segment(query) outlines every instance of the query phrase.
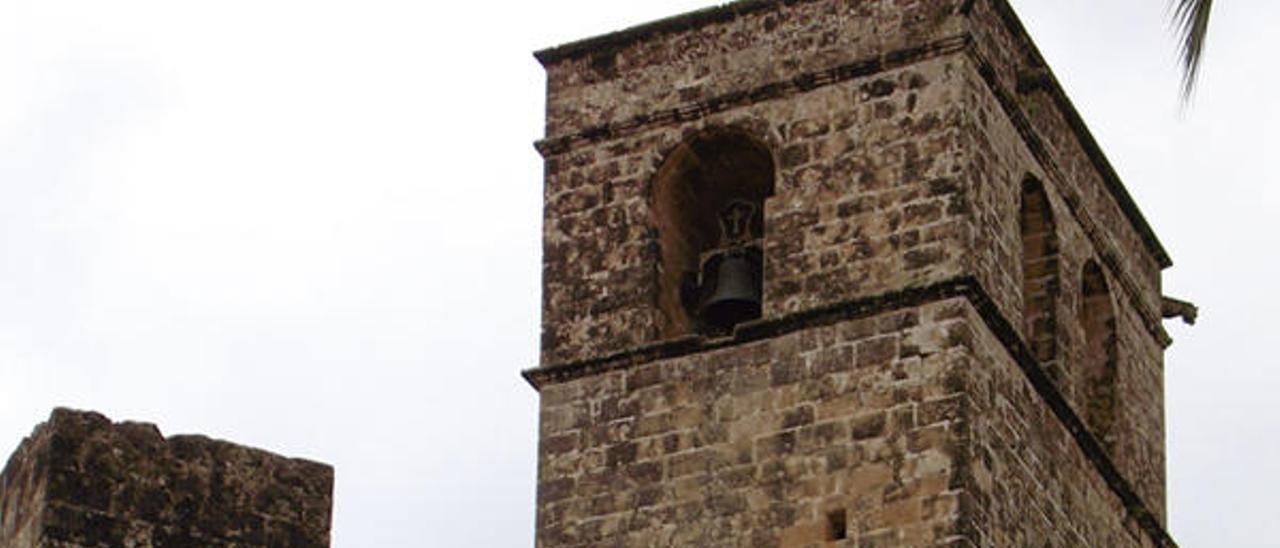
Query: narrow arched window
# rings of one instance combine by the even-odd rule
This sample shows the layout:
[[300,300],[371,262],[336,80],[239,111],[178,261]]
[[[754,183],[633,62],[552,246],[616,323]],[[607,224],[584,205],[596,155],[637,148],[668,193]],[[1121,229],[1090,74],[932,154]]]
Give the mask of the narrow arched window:
[[660,248],[660,262],[657,266],[658,307],[662,314],[664,337],[693,333],[725,333],[738,323],[761,316],[763,259],[761,243],[764,233],[764,201],[774,190],[774,160],[768,148],[748,134],[728,129],[707,129],[681,142],[662,162],[653,185],[653,212]]
[[1082,299],[1080,317],[1085,341],[1084,358],[1081,370],[1083,405],[1085,420],[1096,438],[1109,450],[1113,448],[1112,428],[1116,421],[1118,405],[1116,392],[1117,376],[1117,348],[1115,312],[1106,277],[1096,261],[1090,260],[1084,266],[1081,278]]
[[1033,354],[1053,380],[1062,387],[1062,374],[1057,362],[1057,335],[1056,300],[1060,290],[1057,238],[1051,206],[1042,185],[1029,176],[1022,184],[1020,216],[1020,224],[1022,251],[1024,334]]

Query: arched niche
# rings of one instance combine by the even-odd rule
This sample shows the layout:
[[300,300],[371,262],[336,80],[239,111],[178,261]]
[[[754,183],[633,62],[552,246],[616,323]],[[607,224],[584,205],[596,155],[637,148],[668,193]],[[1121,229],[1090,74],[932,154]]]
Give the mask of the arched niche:
[[1079,317],[1084,335],[1085,346],[1080,378],[1083,385],[1081,393],[1084,399],[1084,418],[1096,438],[1110,451],[1113,447],[1112,430],[1117,418],[1118,403],[1116,386],[1118,365],[1115,311],[1106,277],[1096,261],[1090,260],[1084,265],[1081,276],[1081,309]]
[[1060,387],[1062,374],[1056,361],[1058,353],[1056,300],[1060,292],[1058,239],[1051,206],[1042,184],[1031,176],[1023,180],[1021,192],[1020,225],[1022,252],[1024,332],[1033,354]]
[[735,129],[715,128],[701,131],[685,139],[666,156],[657,171],[652,188],[652,210],[660,248],[660,261],[657,267],[658,307],[664,320],[662,330],[664,336],[669,337],[704,331],[706,327],[696,318],[682,294],[690,273],[698,272],[707,254],[722,245],[721,213],[732,204],[745,202],[754,207],[748,223],[750,237],[758,240],[764,236],[764,200],[774,193],[775,165],[772,153],[766,145],[747,133]]

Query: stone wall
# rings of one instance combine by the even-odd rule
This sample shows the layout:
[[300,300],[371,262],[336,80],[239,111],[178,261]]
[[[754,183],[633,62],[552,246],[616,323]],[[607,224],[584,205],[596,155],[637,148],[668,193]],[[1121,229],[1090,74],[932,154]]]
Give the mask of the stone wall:
[[[1160,258],[1127,216],[1104,180],[1109,174],[1098,163],[1048,90],[1017,91],[1018,67],[1036,66],[1035,49],[1017,37],[999,3],[978,2],[966,16],[944,3],[912,4],[897,17],[885,3],[802,3],[790,10],[764,9],[729,21],[608,51],[618,60],[604,75],[586,57],[549,65],[549,130],[581,130],[589,123],[622,124],[634,113],[604,109],[610,94],[626,93],[627,100],[610,103],[620,108],[674,108],[766,85],[767,78],[794,78],[826,64],[885,58],[885,47],[898,47],[900,66],[852,76],[807,90],[787,88],[775,98],[708,113],[693,111],[688,121],[651,122],[594,140],[570,140],[548,154],[546,172],[543,363],[562,363],[655,342],[663,331],[656,304],[656,237],[651,221],[650,183],[664,156],[692,131],[715,126],[740,127],[769,144],[777,157],[777,194],[766,203],[765,317],[792,313],[905,286],[926,284],[972,271],[1015,325],[1023,325],[1017,190],[1029,175],[1044,183],[1051,202],[1062,251],[1056,329],[1067,396],[1081,391],[1074,373],[1083,339],[1078,324],[1080,270],[1085,260],[1096,257],[1110,272],[1121,337],[1121,436],[1114,456],[1139,483],[1154,507],[1163,508],[1164,456],[1161,350],[1167,341],[1158,319]],[[924,48],[902,40],[945,42],[952,33],[972,37],[963,52]],[[673,97],[672,74],[702,74],[703,85]],[[799,38],[825,35],[816,25],[849,27],[827,42]],[[779,59],[759,71],[759,47]],[[685,58],[670,52],[692,47],[705,55]],[[749,33],[742,29],[773,24],[771,33]],[[724,37],[742,35],[743,44]]]
[[[972,303],[974,296],[934,299],[926,295],[875,304],[884,311],[860,318],[820,320],[701,351],[689,348],[672,356],[544,383],[541,388],[537,540],[539,546],[804,546],[839,540],[830,546],[1157,546],[1078,441],[992,330],[991,311],[980,313]],[[832,514],[842,516],[847,533],[841,540],[832,535]]]
[[[780,75],[757,69],[758,54],[722,52],[719,63],[738,63],[742,78],[725,76],[724,70],[703,75],[708,87],[684,93],[684,100],[701,105],[728,86],[765,86],[775,97],[747,99],[732,108],[703,112],[684,122],[650,122],[594,140],[550,138],[540,145],[546,154],[545,181],[542,362],[560,363],[618,351],[661,339],[663,319],[657,308],[658,236],[652,222],[651,184],[665,156],[693,132],[715,127],[737,128],[766,144],[775,154],[775,195],[765,203],[765,317],[793,312],[913,284],[922,285],[961,274],[961,255],[966,246],[968,205],[958,191],[965,158],[957,140],[961,117],[957,81],[960,41],[947,40],[946,3],[932,3],[920,14],[878,15],[876,31],[882,40],[858,39],[862,46],[840,49],[843,42],[817,43],[808,34],[816,24],[828,25],[827,33],[844,40],[852,36],[821,17],[834,7],[821,3],[800,3],[792,10],[764,11],[722,25],[749,30],[773,17],[777,43],[767,42],[769,52],[794,46],[793,63],[781,58],[771,65],[789,78],[814,65],[813,56],[847,64],[824,72],[822,85],[808,88],[789,80],[767,84],[763,78]],[[599,120],[604,113],[642,103],[658,109],[671,105],[669,72],[708,70],[700,59],[638,58],[616,64],[614,79],[598,83],[588,73],[592,66],[576,59],[550,65],[549,129],[568,131]],[[661,48],[642,44],[618,51],[619,60],[649,50],[676,51],[693,38],[678,35],[654,39],[671,43]],[[929,47],[889,51],[883,48],[900,45],[902,32],[917,39],[938,38]],[[708,49],[728,29],[695,32]],[[836,17],[855,26],[873,24],[854,16],[867,6]],[[626,80],[626,98],[607,101],[608,93],[622,93],[613,80]],[[932,20],[927,32],[910,25]],[[757,41],[762,33],[737,30]],[[628,113],[618,111],[609,119],[622,121]]]
[[1079,374],[1084,358],[1085,337],[1081,321],[1082,302],[1081,277],[1084,264],[1091,259],[1103,265],[1116,313],[1118,357],[1118,419],[1113,429],[1117,440],[1111,456],[1161,517],[1165,512],[1163,349],[1169,340],[1159,322],[1159,261],[1133,224],[1126,220],[1115,197],[1105,189],[1104,172],[1097,168],[1047,90],[1017,94],[1016,67],[1032,65],[1033,48],[1015,48],[1018,42],[994,8],[997,3],[979,1],[972,16],[976,52],[964,69],[966,115],[961,140],[972,159],[966,178],[971,184],[977,229],[973,270],[1011,323],[1022,328],[1022,279],[1018,222],[1021,181],[1029,175],[1042,182],[1052,207],[1059,248],[1059,289],[1056,300],[1058,364],[1066,381],[1057,387],[1082,415],[1086,380]]
[[1092,460],[1015,360],[1006,348],[971,307],[966,307],[964,327],[973,328],[958,337],[965,341],[964,364],[962,408],[967,419],[966,459],[959,482],[964,485],[965,533],[975,546],[1160,546],[1125,508],[1125,503],[1107,483]]
[[282,457],[259,450],[198,436],[187,435],[164,438],[154,425],[128,422],[115,424],[100,414],[58,409],[13,453],[0,477],[0,546],[19,548],[51,547],[78,548],[106,546],[158,547],[219,546],[320,548],[329,546],[333,468],[320,463]]
[[958,34],[963,30],[963,20],[955,16],[962,0],[836,2],[828,0],[772,1],[750,0],[704,11],[704,17],[681,15],[639,40],[594,41],[584,52],[575,52],[572,44],[538,53],[547,71],[546,136],[554,139],[604,125],[622,128],[634,124],[646,124],[687,111],[691,103],[717,98],[727,99],[745,92],[768,93],[764,88],[839,66],[854,65]]
[[538,546],[802,546],[829,538],[828,514],[846,513],[848,546],[932,545],[957,536],[959,493],[956,447],[963,443],[955,405],[963,397],[958,346],[951,340],[956,329],[969,329],[952,301],[805,330],[742,345],[667,359],[542,387],[540,424]]

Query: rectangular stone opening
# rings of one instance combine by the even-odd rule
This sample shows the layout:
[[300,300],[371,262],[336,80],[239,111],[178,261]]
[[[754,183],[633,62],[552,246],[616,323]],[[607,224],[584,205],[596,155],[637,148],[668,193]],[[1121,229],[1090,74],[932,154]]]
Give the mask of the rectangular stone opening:
[[827,540],[843,540],[847,538],[847,529],[846,514],[844,509],[837,509],[828,513],[827,517],[828,525],[828,536]]

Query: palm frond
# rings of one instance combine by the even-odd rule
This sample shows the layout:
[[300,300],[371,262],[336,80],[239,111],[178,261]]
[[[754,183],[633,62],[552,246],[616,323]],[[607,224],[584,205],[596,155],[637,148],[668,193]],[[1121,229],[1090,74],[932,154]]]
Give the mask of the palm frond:
[[1194,89],[1199,70],[1206,39],[1212,0],[1172,0],[1175,4],[1172,19],[1181,44],[1180,58],[1183,71],[1182,80],[1182,93],[1184,100],[1189,98]]

